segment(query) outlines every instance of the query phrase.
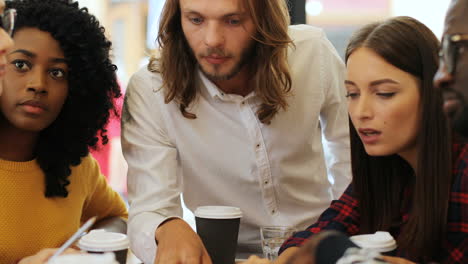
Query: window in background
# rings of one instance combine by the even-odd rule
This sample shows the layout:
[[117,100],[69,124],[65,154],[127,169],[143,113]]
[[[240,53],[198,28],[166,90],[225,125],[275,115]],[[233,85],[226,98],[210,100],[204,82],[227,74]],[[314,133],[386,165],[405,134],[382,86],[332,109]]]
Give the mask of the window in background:
[[335,47],[343,59],[347,43],[352,33],[361,26],[370,22],[384,19],[390,16],[391,12],[391,5],[390,0],[355,0],[351,1],[347,0],[307,0],[305,5],[307,23],[322,28],[326,32],[327,36]]
[[432,30],[436,36],[440,38],[442,35],[443,26],[446,12],[449,6],[451,0],[413,0],[409,1],[405,0],[392,0],[392,16],[410,16],[422,22]]
[[451,0],[414,0],[410,1],[402,0],[355,0],[351,1],[347,0],[306,0],[305,6],[307,23],[324,29],[328,37],[337,50],[340,55],[344,57],[345,48],[352,33],[365,24],[385,19],[392,16],[410,16],[419,20],[427,26],[434,32],[436,36],[441,36],[445,14]]
[[165,3],[165,0],[149,0],[148,14],[147,25],[148,28],[147,33],[147,47],[150,49],[155,49],[157,46],[156,38],[157,38],[159,24],[160,14],[162,10]]

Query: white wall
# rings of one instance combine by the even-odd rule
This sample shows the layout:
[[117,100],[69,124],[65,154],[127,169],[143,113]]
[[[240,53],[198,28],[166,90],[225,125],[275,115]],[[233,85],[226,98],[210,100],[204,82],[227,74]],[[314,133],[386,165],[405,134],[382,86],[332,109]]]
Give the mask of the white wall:
[[423,23],[427,26],[433,31],[436,36],[440,38],[442,36],[444,20],[446,12],[449,6],[450,0],[392,0],[392,16],[402,16],[402,15],[414,17]]
[[78,0],[80,8],[81,7],[87,7],[90,13],[97,17],[100,21],[101,20],[104,18],[105,14],[105,7],[106,1],[100,0]]

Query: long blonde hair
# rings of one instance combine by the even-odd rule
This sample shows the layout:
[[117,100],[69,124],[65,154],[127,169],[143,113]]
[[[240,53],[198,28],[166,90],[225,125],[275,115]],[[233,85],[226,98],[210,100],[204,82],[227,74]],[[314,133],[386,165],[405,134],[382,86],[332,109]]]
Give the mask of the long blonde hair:
[[[250,66],[251,66],[255,92],[262,102],[261,106],[257,112],[259,120],[263,123],[269,124],[277,112],[281,109],[286,110],[287,106],[286,97],[291,89],[291,76],[287,59],[287,48],[292,42],[288,35],[289,16],[285,0],[243,0],[245,6],[249,13],[256,28],[256,35],[251,37],[256,41]],[[175,100],[179,105],[180,110],[184,117],[195,120],[196,116],[186,110],[197,96],[196,77],[197,62],[184,36],[181,24],[181,14],[179,0],[167,0],[162,13],[157,40],[161,50],[159,55],[152,57],[148,66],[149,71],[160,73],[163,80],[163,88],[165,92],[165,104]]]

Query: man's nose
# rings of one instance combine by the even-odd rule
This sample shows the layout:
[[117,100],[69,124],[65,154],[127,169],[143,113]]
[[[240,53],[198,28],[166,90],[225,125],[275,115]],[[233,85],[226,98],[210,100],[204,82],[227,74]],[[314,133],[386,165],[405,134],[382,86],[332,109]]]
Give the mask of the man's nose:
[[447,68],[445,63],[442,59],[441,61],[438,70],[434,76],[434,84],[437,88],[441,89],[449,87],[453,82],[453,76],[447,70]]
[[223,29],[221,25],[220,26],[218,22],[210,22],[212,23],[208,23],[205,34],[205,44],[210,47],[218,47],[223,45],[225,40]]

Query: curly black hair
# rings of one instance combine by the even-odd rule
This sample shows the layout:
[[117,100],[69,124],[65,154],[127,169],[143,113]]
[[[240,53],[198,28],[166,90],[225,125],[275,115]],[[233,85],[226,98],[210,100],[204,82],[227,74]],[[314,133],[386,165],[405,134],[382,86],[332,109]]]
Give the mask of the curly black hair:
[[120,88],[117,81],[116,74],[117,67],[111,62],[110,57],[111,42],[106,39],[103,28],[95,16],[89,14],[87,8],[79,8],[78,2],[63,0],[18,0],[6,2],[6,9],[13,8],[17,10],[17,19],[13,34],[23,28],[37,28],[45,32],[49,32],[59,44],[64,53],[69,70],[68,77],[69,92],[60,114],[52,124],[41,132],[34,151],[38,162],[45,175],[46,188],[45,197],[68,197],[67,185],[71,182],[67,179],[71,173],[71,166],[76,166],[81,163],[81,159],[89,154],[89,148],[96,149],[100,136],[103,144],[107,144],[106,127],[112,110],[117,115],[113,100],[121,96]]

